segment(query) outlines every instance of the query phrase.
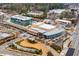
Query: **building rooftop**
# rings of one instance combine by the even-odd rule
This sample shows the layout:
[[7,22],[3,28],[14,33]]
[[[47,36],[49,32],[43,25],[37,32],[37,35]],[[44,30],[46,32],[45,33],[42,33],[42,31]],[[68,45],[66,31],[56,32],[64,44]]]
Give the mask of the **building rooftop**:
[[[33,25],[29,28],[29,30],[31,33],[32,35],[32,32],[38,33],[43,33],[43,35],[50,36],[50,35],[54,35],[60,33],[61,33],[60,36],[62,33],[63,32],[64,34],[65,30],[63,28],[54,26],[49,24],[42,23],[38,23]],[[35,33],[33,33],[33,34],[34,34]]]
[[66,10],[64,9],[52,9],[54,10],[49,10],[48,14],[49,13],[53,13],[51,12],[60,13]]
[[19,31],[7,28],[3,26],[0,26],[0,40],[3,39],[10,37],[11,37],[17,34],[18,36]]
[[53,30],[48,32],[44,33],[44,35],[52,35],[62,32],[66,31],[65,30],[61,28],[57,28]]
[[2,12],[0,12],[0,15],[4,15],[4,13]]
[[6,32],[0,32],[0,39],[3,39],[11,36],[11,34]]
[[29,15],[39,15],[39,16],[43,15],[43,12],[41,11],[34,11],[36,12],[32,11],[27,13]]
[[27,17],[19,15],[16,15],[12,16],[12,18],[16,18],[22,20],[29,20],[33,18],[31,17]]
[[49,24],[46,24],[42,22],[39,22],[34,24],[35,28],[38,28],[44,30],[49,30],[47,31],[52,30],[57,27]]
[[56,21],[67,23],[71,23],[72,22],[67,20],[61,19],[56,19]]
[[41,33],[47,32],[45,30],[37,28],[32,28],[32,30],[34,30]]
[[53,29],[56,27],[48,24],[43,24],[38,27],[45,29],[50,29],[48,30]]

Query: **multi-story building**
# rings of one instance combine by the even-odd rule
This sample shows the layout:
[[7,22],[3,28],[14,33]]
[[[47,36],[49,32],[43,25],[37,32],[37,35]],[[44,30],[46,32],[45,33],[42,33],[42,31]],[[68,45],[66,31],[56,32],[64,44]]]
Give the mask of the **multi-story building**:
[[27,17],[19,15],[15,15],[11,17],[11,22],[17,24],[18,24],[25,26],[33,24],[32,23],[32,18],[31,17]]
[[33,35],[34,35],[44,38],[49,39],[53,39],[60,36],[65,33],[65,30],[61,28],[57,28],[57,27],[49,24],[41,23],[43,22],[39,22],[34,24],[28,29],[27,28],[27,32]]

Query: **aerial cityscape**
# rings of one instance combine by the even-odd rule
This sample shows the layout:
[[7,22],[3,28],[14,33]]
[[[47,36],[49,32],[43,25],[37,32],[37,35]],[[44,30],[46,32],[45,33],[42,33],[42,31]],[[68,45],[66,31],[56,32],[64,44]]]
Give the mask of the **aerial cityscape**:
[[78,47],[79,43],[79,4],[77,3],[0,3],[0,56],[78,56],[79,54],[79,45]]

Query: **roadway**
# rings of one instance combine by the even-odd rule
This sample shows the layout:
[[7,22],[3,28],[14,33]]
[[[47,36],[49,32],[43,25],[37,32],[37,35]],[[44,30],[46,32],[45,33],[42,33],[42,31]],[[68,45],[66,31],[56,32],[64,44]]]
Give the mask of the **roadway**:
[[78,56],[79,54],[79,20],[76,26],[76,31],[72,33],[73,41],[72,47],[75,48],[74,56]]
[[[3,43],[5,44],[0,45],[0,54],[5,55],[9,55],[20,56],[20,55],[23,56],[27,56],[25,55],[30,56],[34,54],[32,54],[27,52],[17,51],[19,52],[14,51],[10,51],[6,49],[7,47],[17,40],[18,39],[13,39],[13,40]],[[25,32],[14,27],[8,26],[10,25],[5,25],[2,23],[0,23],[0,27],[1,26],[8,28],[17,30],[21,32],[21,33]]]
[[[7,47],[17,40],[18,39],[15,39],[8,42],[3,43],[5,44],[0,45],[0,54],[8,55],[21,56],[19,55],[24,56],[28,56],[35,55],[27,52],[17,51],[19,52],[14,51],[10,51],[6,49]],[[6,28],[15,29],[21,31],[21,33],[26,32],[24,31],[23,31],[14,27],[13,27],[9,25],[7,25],[0,23],[0,25],[6,27]],[[51,52],[53,55],[58,56],[59,56],[59,52],[58,54],[54,49],[50,47],[45,45]],[[19,37],[19,36],[18,35],[18,37]]]
[[13,39],[15,40],[12,40],[1,45],[0,48],[0,54],[6,55],[10,55],[13,56],[11,55],[16,56],[33,56],[33,54],[27,52],[23,52],[18,50],[19,51],[12,50],[14,51],[10,51],[6,48],[18,39]]

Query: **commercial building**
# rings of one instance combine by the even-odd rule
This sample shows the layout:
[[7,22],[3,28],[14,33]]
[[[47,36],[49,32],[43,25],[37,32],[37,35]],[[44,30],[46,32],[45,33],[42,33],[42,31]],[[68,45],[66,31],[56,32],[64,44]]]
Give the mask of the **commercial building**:
[[10,34],[9,33],[1,32],[0,33],[0,39],[2,39],[10,36]]
[[34,35],[44,38],[49,39],[53,39],[60,36],[65,33],[65,30],[61,28],[56,28],[58,27],[48,24],[46,24],[42,22],[40,22],[33,24],[28,30],[27,28],[27,32],[33,35]]
[[43,34],[46,39],[54,39],[64,34],[64,30],[60,28],[57,28],[52,31],[47,32]]
[[62,12],[66,10],[64,9],[52,9],[54,10],[49,10],[47,14],[47,18],[54,20],[57,19]]
[[64,11],[66,10],[64,9],[52,9],[54,10],[49,10],[49,14],[50,13],[54,12],[59,14],[63,12]]
[[54,21],[56,21],[63,24],[63,23],[66,24],[71,24],[71,21],[66,20],[62,19],[57,19]]
[[66,28],[70,28],[72,26],[72,22],[68,20],[64,19],[56,19],[55,22],[56,22],[62,26],[62,27]]
[[19,32],[9,29],[5,28],[0,26],[1,30],[0,28],[0,44],[4,43],[5,42],[13,39],[16,38]]
[[34,17],[32,19],[36,21],[42,21],[45,17],[44,12],[42,11],[31,11],[27,13],[27,16],[32,17]]
[[27,15],[37,17],[42,16],[44,13],[41,11],[31,11],[27,13]]
[[15,38],[15,35],[11,33],[5,32],[0,32],[0,44],[1,44],[14,38]]
[[11,17],[11,22],[17,24],[25,26],[33,24],[32,23],[32,18],[31,17],[27,17],[19,15],[15,15]]

